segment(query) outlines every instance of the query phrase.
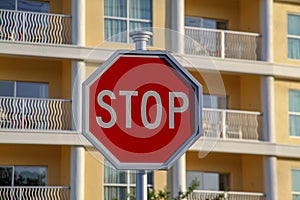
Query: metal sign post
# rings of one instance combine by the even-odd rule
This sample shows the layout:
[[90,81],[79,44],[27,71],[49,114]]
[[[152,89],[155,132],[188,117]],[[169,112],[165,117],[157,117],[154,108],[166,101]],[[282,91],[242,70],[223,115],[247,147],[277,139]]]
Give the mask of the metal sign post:
[[[136,174],[136,200],[147,200],[147,174],[145,170],[138,170]],[[147,31],[138,31],[136,32],[132,32],[130,33],[130,37],[134,40],[135,44],[136,50],[146,50],[147,42],[150,38],[152,35],[152,33]]]
[[145,170],[139,170],[138,172],[137,170],[136,177],[136,199],[139,200],[147,200],[147,174]]

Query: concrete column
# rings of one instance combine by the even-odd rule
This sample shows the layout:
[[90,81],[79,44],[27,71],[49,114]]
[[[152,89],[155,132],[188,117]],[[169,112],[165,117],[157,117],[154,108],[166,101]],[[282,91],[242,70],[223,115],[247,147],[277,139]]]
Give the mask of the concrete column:
[[[261,93],[262,99],[263,121],[263,137],[264,141],[275,143],[276,142],[275,121],[275,113],[274,90],[274,77],[271,76],[261,77]],[[277,189],[277,162],[276,164],[277,158],[273,156],[264,156],[264,181],[266,197],[266,200],[278,200]]]
[[177,53],[184,53],[184,33],[185,35],[184,26],[184,15],[185,17],[184,11],[185,5],[184,7],[185,1],[183,0],[173,0],[171,3],[172,8],[171,9],[171,17],[172,15],[171,22],[171,28],[173,32],[172,35],[172,51],[173,51]]
[[[171,9],[171,28],[173,32],[172,35],[172,51],[173,51],[177,53],[184,53],[184,33],[185,35],[184,26],[184,18],[185,14],[184,11],[185,5],[184,7],[185,1],[183,0],[175,0],[171,1],[171,3],[172,8]],[[186,160],[185,153],[179,160],[175,162],[174,166],[169,170],[168,181],[168,187],[173,197],[177,196],[179,191],[186,191]]]
[[263,139],[266,141],[272,142],[276,142],[275,123],[275,116],[274,87],[274,77],[270,76],[265,76],[261,78],[261,94],[262,102],[263,122]]
[[[81,61],[73,61],[72,64],[72,113],[73,120],[72,121],[72,130],[80,132],[82,131],[82,83],[85,79],[85,62]],[[73,146],[71,150],[71,200],[84,200],[84,180],[85,150],[83,146]],[[80,46],[85,46],[85,0],[72,0],[72,44]]]
[[85,21],[86,17],[85,10],[85,0],[72,0],[72,43],[76,45],[83,46],[85,45]]
[[262,60],[270,62],[273,62],[273,0],[260,0],[260,26],[262,38],[261,45],[261,52]]
[[78,146],[73,146],[71,150],[71,200],[84,200],[84,174],[85,155],[85,151],[84,147]]
[[264,182],[265,188],[266,200],[278,200],[277,187],[277,158],[273,156],[265,156],[264,159]]
[[184,192],[186,191],[186,158],[185,153],[175,164],[172,169],[172,179],[173,183],[172,188],[172,196],[175,197],[179,194],[178,193],[180,190]]

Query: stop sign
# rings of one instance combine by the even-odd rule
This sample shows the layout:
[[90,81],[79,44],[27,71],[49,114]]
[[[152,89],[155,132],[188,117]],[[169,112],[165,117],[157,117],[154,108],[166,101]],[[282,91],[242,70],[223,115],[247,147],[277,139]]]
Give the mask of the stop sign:
[[165,51],[117,51],[83,83],[83,133],[90,142],[118,169],[163,169],[167,168],[185,152],[200,136],[202,124],[201,120],[202,104],[202,90],[201,86],[170,54]]

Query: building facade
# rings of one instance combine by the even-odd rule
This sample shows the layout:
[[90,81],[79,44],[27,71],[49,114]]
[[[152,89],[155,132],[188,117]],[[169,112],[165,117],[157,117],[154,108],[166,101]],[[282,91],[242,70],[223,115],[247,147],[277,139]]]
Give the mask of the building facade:
[[0,0],[0,7],[0,195],[1,199],[42,199],[46,196],[50,199],[95,200],[130,199],[129,194],[133,194],[135,185],[135,173],[130,171],[117,171],[94,149],[82,134],[81,83],[93,72],[117,49],[135,49],[128,32],[141,28],[153,32],[153,37],[149,43],[148,50],[169,50],[203,86],[203,135],[169,171],[154,171],[148,173],[148,186],[157,190],[167,188],[175,193],[178,188],[188,186],[193,179],[197,178],[201,185],[190,196],[194,199],[241,199],[300,200],[300,36],[300,1],[296,0],[112,0]]

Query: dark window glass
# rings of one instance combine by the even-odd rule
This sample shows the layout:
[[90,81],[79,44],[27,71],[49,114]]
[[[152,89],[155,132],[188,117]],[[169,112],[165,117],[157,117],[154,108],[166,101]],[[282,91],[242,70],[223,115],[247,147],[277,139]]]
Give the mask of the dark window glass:
[[23,82],[17,82],[17,89],[16,91],[17,97],[24,97],[41,98],[47,98],[48,96],[48,84],[39,83]]
[[0,0],[0,9],[2,9],[15,10],[15,0]]
[[16,10],[21,11],[40,12],[45,13],[49,13],[49,2],[42,1],[24,0],[0,0],[0,9]]
[[0,186],[12,186],[12,167],[0,167]]
[[14,87],[15,82],[9,81],[0,81],[0,96],[13,97],[14,97],[14,89],[15,85]]
[[14,186],[45,186],[46,184],[46,180],[47,168],[45,167],[21,166],[17,166],[15,167],[14,176]]

